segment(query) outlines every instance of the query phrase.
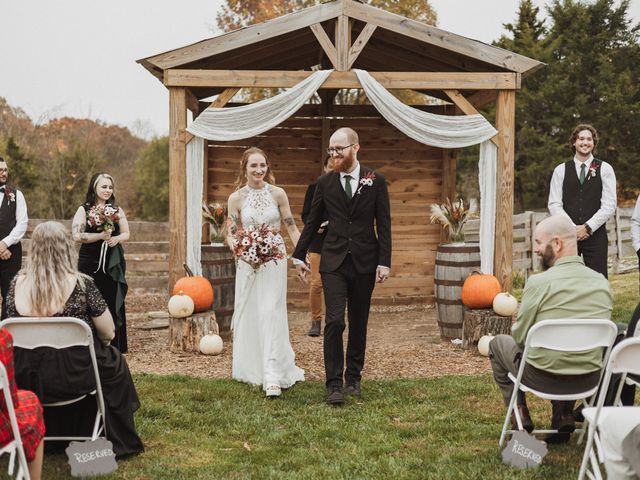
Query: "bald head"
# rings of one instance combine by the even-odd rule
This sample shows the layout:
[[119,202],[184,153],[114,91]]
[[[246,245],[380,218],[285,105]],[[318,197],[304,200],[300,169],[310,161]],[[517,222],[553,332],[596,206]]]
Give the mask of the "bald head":
[[352,129],[348,127],[344,127],[337,129],[334,133],[331,138],[338,137],[342,138],[346,140],[347,144],[359,144],[359,139],[358,134]]
[[577,245],[576,228],[568,217],[561,215],[557,215],[546,218],[537,225],[534,235],[535,241],[534,249],[535,253],[542,257],[543,267],[546,269],[552,266],[558,258],[577,255]]

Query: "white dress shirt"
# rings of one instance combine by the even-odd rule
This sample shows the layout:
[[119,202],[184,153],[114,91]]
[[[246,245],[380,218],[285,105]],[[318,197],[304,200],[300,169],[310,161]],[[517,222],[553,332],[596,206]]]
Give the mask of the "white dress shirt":
[[639,195],[630,221],[631,229],[631,233],[632,243],[634,251],[638,252],[640,249],[640,195]]
[[[602,161],[599,174],[602,180],[602,186],[601,204],[599,209],[590,219],[585,222],[594,231],[604,225],[611,216],[615,214],[617,204],[616,187],[616,179],[614,171],[611,165],[606,162]],[[551,215],[568,215],[563,208],[562,190],[565,172],[565,164],[563,163],[555,168],[551,179],[550,192],[548,202],[548,208]],[[583,163],[586,165],[585,172],[585,181],[588,181],[589,169],[594,158],[591,154],[588,159]],[[580,172],[582,163],[578,159],[574,157],[574,163],[578,178],[580,178]]]
[[[7,237],[2,239],[8,247],[18,243],[26,233],[28,225],[28,217],[26,201],[21,191],[12,188],[16,195],[16,224]],[[0,204],[1,206],[5,195],[4,191],[0,191]]]
[[360,174],[360,165],[358,161],[356,161],[354,170],[348,173],[344,172],[340,172],[340,180],[342,188],[346,191],[345,182],[344,177],[349,174],[351,177],[350,183],[352,188],[352,195],[355,195],[357,190]]

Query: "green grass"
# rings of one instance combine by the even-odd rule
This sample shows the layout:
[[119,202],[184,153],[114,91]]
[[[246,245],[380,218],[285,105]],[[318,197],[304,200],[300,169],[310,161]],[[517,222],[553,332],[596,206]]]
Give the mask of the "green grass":
[[[120,462],[117,474],[106,478],[145,479],[320,479],[329,478],[352,479],[440,479],[444,478],[543,479],[576,478],[582,449],[573,442],[566,446],[552,447],[541,468],[534,471],[523,471],[502,464],[497,442],[504,414],[498,391],[489,375],[474,377],[451,376],[432,380],[404,380],[364,381],[362,400],[350,399],[344,408],[332,408],[323,403],[324,388],[321,382],[308,382],[297,385],[277,400],[265,400],[259,389],[228,380],[205,380],[179,376],[137,375],[135,379],[143,405],[137,416],[138,429],[148,449],[143,455]],[[44,479],[68,478],[69,467],[64,456],[46,456]],[[532,400],[532,416],[545,425],[550,416],[548,404]]]

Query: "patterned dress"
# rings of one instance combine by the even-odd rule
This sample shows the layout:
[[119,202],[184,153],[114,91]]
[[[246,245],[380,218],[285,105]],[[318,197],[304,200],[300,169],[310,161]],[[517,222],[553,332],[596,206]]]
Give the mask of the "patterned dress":
[[[9,331],[5,329],[0,329],[0,361],[5,367],[10,386],[11,394],[18,425],[27,461],[33,461],[37,449],[45,434],[45,427],[42,408],[39,400],[33,392],[26,390],[18,390],[14,378],[13,353],[13,340]],[[0,392],[0,448],[14,439],[4,397]]]

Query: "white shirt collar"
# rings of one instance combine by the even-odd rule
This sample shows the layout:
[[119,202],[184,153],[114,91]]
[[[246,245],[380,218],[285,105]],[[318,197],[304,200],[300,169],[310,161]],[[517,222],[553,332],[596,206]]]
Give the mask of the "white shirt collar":
[[352,179],[359,180],[360,172],[360,165],[358,161],[356,159],[356,164],[354,170],[350,172],[340,172],[340,177],[341,181],[343,180],[346,175],[351,175]]
[[[594,159],[593,154],[590,154],[588,158],[584,163],[585,164],[587,169],[588,169],[590,165],[593,160]],[[583,162],[579,161],[574,155],[574,163],[577,169],[579,169]]]

